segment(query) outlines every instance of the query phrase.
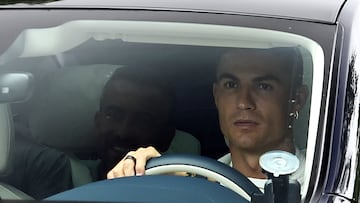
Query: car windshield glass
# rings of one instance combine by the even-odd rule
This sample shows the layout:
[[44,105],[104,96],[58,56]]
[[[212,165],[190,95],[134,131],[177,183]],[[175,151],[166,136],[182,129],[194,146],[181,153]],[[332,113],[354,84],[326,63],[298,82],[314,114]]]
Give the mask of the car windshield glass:
[[[34,28],[22,30],[4,53],[0,53],[0,69],[2,73],[25,73],[31,76],[32,80],[31,86],[21,90],[15,89],[17,94],[27,94],[22,100],[18,101],[11,96],[1,99],[10,102],[14,118],[15,127],[19,129],[28,129],[31,138],[37,142],[64,152],[90,165],[94,165],[93,160],[106,159],[110,168],[130,150],[151,145],[156,146],[162,153],[195,153],[217,159],[228,152],[228,146],[250,150],[246,148],[260,143],[257,150],[271,146],[283,150],[281,143],[290,135],[294,140],[294,151],[300,160],[302,195],[306,193],[311,171],[319,120],[324,70],[324,54],[319,44],[308,38],[295,34],[257,28],[204,24],[144,21],[98,20],[76,20],[45,28]],[[165,126],[172,126],[176,130],[170,132]],[[179,138],[182,133],[189,137],[185,139]],[[168,134],[180,135],[165,137]]]

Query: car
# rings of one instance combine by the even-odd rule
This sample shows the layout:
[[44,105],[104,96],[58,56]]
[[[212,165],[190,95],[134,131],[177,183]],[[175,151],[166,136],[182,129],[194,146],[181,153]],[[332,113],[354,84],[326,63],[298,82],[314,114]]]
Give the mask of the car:
[[[27,140],[65,154],[71,167],[70,176],[73,188],[62,190],[41,199],[45,201],[124,202],[350,202],[360,202],[360,116],[360,78],[360,3],[355,0],[314,1],[306,0],[287,1],[283,0],[227,0],[223,1],[209,0],[186,1],[104,0],[52,0],[22,1],[0,1],[0,120],[0,196],[2,201],[26,201],[37,199],[24,189],[8,180],[16,177],[22,182],[21,178],[39,172],[41,177],[48,178],[40,171],[25,172],[22,177],[12,175],[20,170],[14,157],[19,148],[15,141],[19,131],[23,131]],[[247,177],[227,165],[216,161],[229,150],[219,125],[218,113],[213,97],[213,85],[216,68],[223,54],[233,49],[274,49],[286,47],[296,49],[303,68],[302,79],[308,90],[308,98],[292,126],[296,148],[307,153],[302,161],[303,166],[302,181],[289,181],[289,176],[298,168],[299,160],[291,154],[281,151],[272,151],[263,155],[260,164],[268,177],[264,191],[259,190]],[[89,165],[97,163],[97,144],[94,121],[104,85],[114,71],[128,66],[133,67],[147,67],[169,81],[175,96],[175,120],[176,134],[170,147],[176,152],[152,159],[147,163],[147,173],[154,176],[129,177],[110,180],[93,180]],[[193,178],[178,176],[159,175],[175,171],[198,174]],[[294,75],[288,74],[289,81],[295,81]],[[30,167],[37,164],[29,161]]]

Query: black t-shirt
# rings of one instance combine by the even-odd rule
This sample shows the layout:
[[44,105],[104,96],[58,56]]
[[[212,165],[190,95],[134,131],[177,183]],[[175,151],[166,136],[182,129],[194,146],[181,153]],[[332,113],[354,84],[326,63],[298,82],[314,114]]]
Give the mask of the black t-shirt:
[[72,181],[70,160],[69,160],[65,153],[34,142],[30,139],[18,133],[16,135],[13,154],[13,169],[6,177],[2,177],[2,181],[7,183],[26,193],[27,194],[36,199],[41,199],[72,188],[73,186]]

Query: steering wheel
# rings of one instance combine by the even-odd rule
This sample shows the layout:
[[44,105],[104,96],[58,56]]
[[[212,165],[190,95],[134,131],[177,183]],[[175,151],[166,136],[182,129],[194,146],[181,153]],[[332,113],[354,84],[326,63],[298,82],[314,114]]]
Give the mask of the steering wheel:
[[[192,203],[198,202],[207,203],[223,202],[232,203],[247,203],[250,201],[243,197],[243,193],[250,197],[253,193],[262,194],[260,190],[249,180],[243,175],[232,168],[224,164],[212,159],[200,156],[188,155],[164,155],[150,160],[149,160],[146,166],[146,174],[153,174],[151,175],[126,177],[99,181],[85,185],[60,193],[45,199],[47,201],[51,201],[104,202],[164,202],[181,203],[185,202]],[[204,176],[216,181],[210,181],[204,178],[195,178],[184,176],[162,175],[155,175],[158,174],[174,172],[176,171],[195,173]],[[242,187],[243,192],[238,192]]]
[[178,172],[185,172],[206,177],[210,180],[213,180],[230,189],[242,196],[249,201],[251,200],[251,195],[255,193],[262,194],[258,187],[253,184],[248,178],[236,170],[223,163],[207,157],[202,156],[185,154],[182,155],[176,154],[163,155],[163,156],[151,159],[147,162],[145,174],[148,175],[155,175]]

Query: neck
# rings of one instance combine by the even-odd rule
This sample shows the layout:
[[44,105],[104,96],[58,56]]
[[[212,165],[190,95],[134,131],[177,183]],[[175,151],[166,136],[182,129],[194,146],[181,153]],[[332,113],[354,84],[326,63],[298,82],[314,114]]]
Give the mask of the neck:
[[248,177],[255,178],[265,179],[266,175],[262,172],[262,169],[259,164],[259,160],[261,155],[268,151],[273,150],[281,150],[289,152],[295,154],[295,147],[292,141],[286,141],[281,144],[273,148],[260,151],[253,151],[243,150],[239,148],[237,148],[233,146],[229,146],[230,150],[232,163],[234,168],[239,171],[244,175]]

